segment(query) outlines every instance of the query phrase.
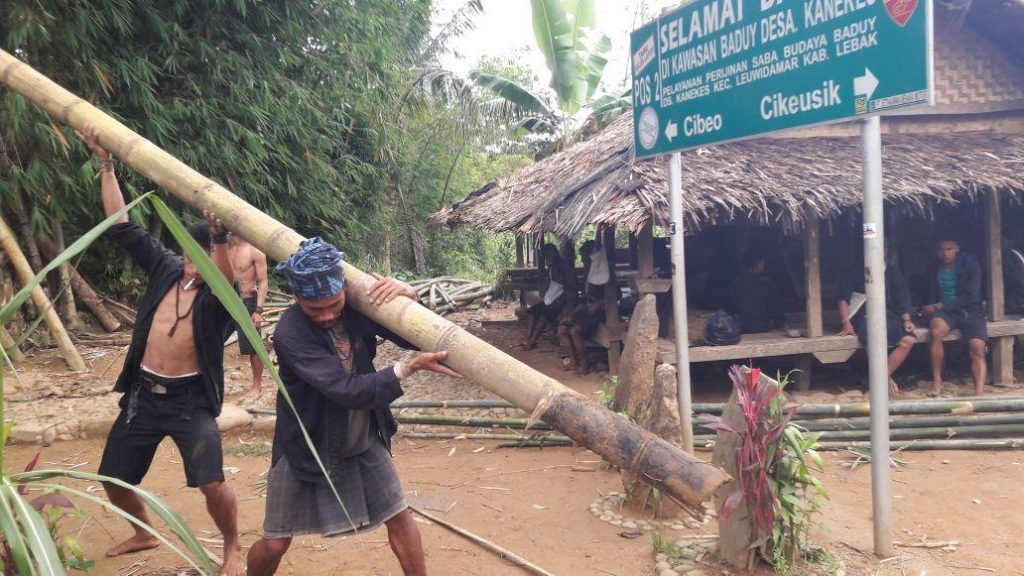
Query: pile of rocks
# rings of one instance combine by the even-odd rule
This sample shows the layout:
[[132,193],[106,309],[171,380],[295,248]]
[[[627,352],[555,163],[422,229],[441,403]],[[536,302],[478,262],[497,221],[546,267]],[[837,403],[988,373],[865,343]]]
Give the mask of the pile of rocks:
[[673,554],[659,553],[655,556],[656,565],[654,573],[658,576],[710,576],[717,573],[717,561],[706,561],[705,557],[713,556],[716,548],[716,541],[712,539],[702,539],[688,540],[684,538],[675,542]]
[[648,520],[636,518],[629,518],[619,513],[626,501],[626,494],[618,492],[610,492],[605,496],[597,499],[590,505],[590,510],[594,516],[605,522],[629,530],[640,530],[645,532],[670,529],[680,531],[697,529],[712,520],[712,515],[707,511],[700,520],[692,518],[659,520],[653,519]]

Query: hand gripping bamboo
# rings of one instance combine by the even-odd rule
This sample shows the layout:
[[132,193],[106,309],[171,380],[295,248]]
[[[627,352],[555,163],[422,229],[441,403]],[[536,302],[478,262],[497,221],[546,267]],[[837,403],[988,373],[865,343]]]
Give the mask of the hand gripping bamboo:
[[[382,306],[373,306],[365,295],[374,278],[350,265],[346,265],[347,297],[353,307],[427,351],[448,350],[448,364],[482,386],[543,421],[611,462],[640,476],[672,498],[693,507],[709,499],[714,490],[729,477],[723,471],[640,428],[567,387],[516,360],[413,301],[402,297]],[[0,82],[48,112],[52,117],[79,130],[89,121],[99,127],[102,145],[125,163],[194,208],[215,212],[233,232],[238,233],[275,260],[285,260],[304,239],[296,232],[263,213],[80,98],[68,92],[7,52],[0,51]]]

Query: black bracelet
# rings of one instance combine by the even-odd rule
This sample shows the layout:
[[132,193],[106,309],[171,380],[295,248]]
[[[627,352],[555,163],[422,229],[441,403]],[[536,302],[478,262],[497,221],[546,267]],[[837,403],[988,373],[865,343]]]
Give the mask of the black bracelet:
[[215,234],[211,235],[212,241],[215,244],[226,244],[229,242],[230,232],[223,232],[225,233]]
[[262,314],[264,307],[262,306],[256,306],[254,309],[254,313],[257,313]]

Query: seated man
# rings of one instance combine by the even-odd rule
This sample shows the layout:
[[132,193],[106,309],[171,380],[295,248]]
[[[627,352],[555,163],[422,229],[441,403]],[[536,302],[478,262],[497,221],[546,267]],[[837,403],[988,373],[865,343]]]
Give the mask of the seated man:
[[[916,341],[914,333],[915,326],[911,317],[911,304],[910,291],[903,275],[897,266],[890,264],[888,249],[886,249],[885,285],[886,291],[885,297],[887,346],[892,350],[888,357],[889,390],[891,394],[900,391],[892,375],[905,361]],[[865,345],[867,341],[867,330],[866,307],[863,302],[852,311],[850,304],[853,294],[865,295],[865,278],[863,262],[840,286],[838,308],[843,324],[839,336],[856,335],[861,344]]]
[[[591,258],[595,250],[595,243],[588,240],[581,245],[579,253],[584,265],[585,290],[580,296],[579,303],[564,314],[558,328],[560,343],[568,361],[565,370],[572,370],[584,376],[589,370],[586,351],[586,341],[595,335],[600,325],[606,321],[604,301],[604,285],[598,285],[591,282]],[[596,249],[601,250],[600,245]]]
[[534,349],[548,323],[557,324],[565,306],[564,287],[566,282],[567,268],[556,246],[552,244],[545,244],[542,250],[542,261],[547,269],[548,281],[542,301],[527,309],[528,321],[527,339],[518,344],[528,350]]
[[944,357],[943,339],[953,330],[960,329],[963,338],[968,344],[976,395],[982,395],[987,377],[986,357],[987,327],[982,290],[982,275],[980,265],[972,256],[961,252],[958,241],[948,237],[938,241],[937,254],[938,263],[931,276],[929,301],[934,302],[921,308],[918,314],[929,322],[931,343],[931,361],[933,380],[928,396],[938,396],[942,390],[942,372]]
[[764,254],[752,247],[743,254],[743,270],[732,283],[730,312],[739,316],[741,330],[743,334],[763,333],[783,326],[784,313],[775,284],[765,273],[766,261]]

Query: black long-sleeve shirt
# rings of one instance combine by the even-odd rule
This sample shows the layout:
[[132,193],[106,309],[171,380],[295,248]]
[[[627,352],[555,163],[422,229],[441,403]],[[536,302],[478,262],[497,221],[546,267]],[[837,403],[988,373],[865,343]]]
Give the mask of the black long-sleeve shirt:
[[785,313],[776,286],[768,276],[762,273],[744,272],[735,277],[731,289],[730,311],[739,316],[741,331],[745,334],[766,332],[783,326]]
[[[885,265],[885,298],[887,315],[898,317],[912,312],[911,296],[908,284],[897,266],[891,265]],[[852,292],[866,293],[866,287],[863,263],[843,279],[839,287],[838,300],[849,302]]]
[[[325,466],[334,477],[341,460],[353,456],[347,451],[353,442],[348,436],[350,411],[365,410],[372,414],[370,430],[380,436],[387,446],[398,427],[388,406],[404,393],[392,367],[378,371],[373,367],[378,335],[408,350],[414,346],[350,307],[344,309],[339,320],[347,331],[352,353],[352,372],[346,369],[329,330],[317,325],[295,304],[284,312],[275,330],[274,345],[279,361],[280,376]],[[304,480],[322,482],[322,474],[303,437],[296,418],[282,394],[277,397],[277,419],[273,451],[273,461],[285,455],[290,466]]]
[[[160,242],[134,222],[115,224],[104,234],[129,253],[135,263],[149,277],[149,283],[140,303],[130,345],[123,368],[114,387],[115,392],[127,393],[136,385],[156,309],[163,298],[181,277],[183,272],[183,258],[166,249]],[[193,340],[207,404],[215,416],[220,414],[224,396],[223,355],[226,328],[230,315],[204,282],[198,289],[192,313]]]
[[[980,265],[974,257],[962,252],[957,255],[953,268],[956,278],[956,299],[952,302],[943,304],[943,310],[950,311],[962,311],[968,314],[984,314],[984,298],[982,294],[982,273]],[[939,267],[937,266],[932,269],[929,285],[929,303],[936,303],[940,301],[938,277]]]

